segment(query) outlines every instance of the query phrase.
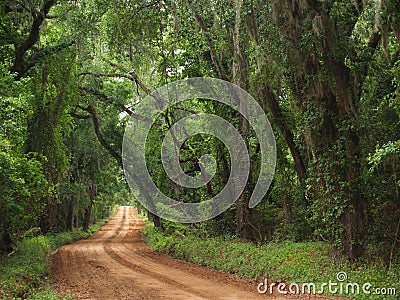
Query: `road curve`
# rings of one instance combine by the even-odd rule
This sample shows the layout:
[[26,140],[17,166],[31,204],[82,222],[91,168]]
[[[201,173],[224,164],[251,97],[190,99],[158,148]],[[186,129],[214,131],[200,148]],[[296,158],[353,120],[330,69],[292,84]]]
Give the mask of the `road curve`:
[[142,241],[140,231],[144,226],[144,222],[137,215],[135,208],[121,205],[112,219],[90,238],[63,247],[53,256],[52,273],[51,280],[54,286],[55,291],[62,295],[70,294],[75,299],[164,299],[183,300],[192,299],[196,300],[205,299],[219,300],[250,299],[288,299],[281,296],[261,295],[257,293],[256,284],[238,277],[170,258],[151,249]]

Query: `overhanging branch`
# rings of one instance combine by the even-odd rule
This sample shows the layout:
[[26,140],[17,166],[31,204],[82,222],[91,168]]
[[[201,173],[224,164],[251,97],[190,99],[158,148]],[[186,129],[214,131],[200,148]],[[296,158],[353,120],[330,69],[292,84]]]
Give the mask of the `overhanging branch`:
[[152,93],[151,89],[146,86],[135,71],[134,70],[130,70],[127,68],[119,64],[105,58],[102,59],[107,62],[110,66],[117,68],[119,70],[124,72],[129,75],[129,79],[135,82],[145,93],[149,95]]
[[15,59],[12,67],[11,68],[11,73],[17,73],[16,79],[20,79],[24,74],[24,64],[25,62],[24,57],[27,51],[32,48],[34,44],[38,42],[40,34],[40,28],[44,20],[48,14],[52,6],[54,6],[57,0],[46,0],[43,5],[39,13],[33,15],[34,19],[28,36],[26,38],[21,44],[16,46]]
[[133,79],[129,76],[129,75],[117,73],[96,73],[90,72],[86,71],[88,72],[83,72],[79,73],[80,76],[84,76],[89,75],[96,77],[101,77],[118,78],[125,78],[131,80]]
[[20,76],[22,76],[25,74],[38,63],[45,57],[59,52],[73,45],[74,45],[75,41],[70,41],[72,42],[63,43],[56,46],[50,47],[49,47],[42,49],[30,56],[22,68],[20,72]]
[[93,122],[95,133],[99,142],[108,153],[117,161],[120,166],[122,166],[122,156],[112,147],[107,142],[104,138],[100,130],[99,121],[99,119],[96,111],[93,106],[89,105],[90,106],[85,107],[78,105],[79,108],[89,113],[91,116]]
[[130,116],[139,120],[147,122],[151,124],[154,122],[151,119],[141,115],[134,112],[123,104],[117,103],[111,99],[105,94],[99,91],[85,87],[80,87],[79,89],[85,92],[100,98],[104,100],[108,103],[116,106],[120,108]]

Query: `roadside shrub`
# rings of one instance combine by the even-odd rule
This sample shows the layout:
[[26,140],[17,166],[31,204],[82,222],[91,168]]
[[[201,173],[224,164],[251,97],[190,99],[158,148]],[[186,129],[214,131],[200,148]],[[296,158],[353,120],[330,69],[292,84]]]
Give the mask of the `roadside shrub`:
[[[4,254],[0,256],[0,299],[46,299],[51,300],[60,298],[52,292],[46,283],[50,269],[50,261],[48,257],[49,253],[65,245],[84,238],[87,238],[101,227],[106,221],[102,221],[90,227],[88,231],[78,229],[71,232],[65,232],[34,237],[26,238],[18,243],[18,250],[13,256],[9,258]],[[69,296],[62,299],[71,299]]]
[[[273,281],[282,281],[288,284],[293,283],[315,283],[317,287],[323,283],[336,282],[338,272],[345,272],[348,277],[348,282],[363,284],[368,282],[373,287],[395,288],[398,296],[400,292],[400,263],[397,259],[390,271],[382,262],[365,260],[352,264],[345,261],[335,260],[331,255],[331,248],[329,244],[322,242],[274,242],[258,245],[228,237],[202,238],[192,235],[183,236],[179,234],[165,234],[160,230],[148,225],[143,232],[145,241],[155,250],[169,255],[176,258],[200,265],[234,274],[246,278],[255,279],[260,283],[263,277]],[[350,295],[356,299],[394,299],[395,296],[371,295],[361,293],[357,295]]]

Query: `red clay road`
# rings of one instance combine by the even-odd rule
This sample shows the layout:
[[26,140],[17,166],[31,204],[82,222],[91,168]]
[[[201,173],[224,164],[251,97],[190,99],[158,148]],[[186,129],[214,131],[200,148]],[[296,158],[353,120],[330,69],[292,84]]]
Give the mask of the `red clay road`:
[[[120,206],[112,219],[90,238],[62,247],[53,257],[52,274],[51,279],[55,289],[60,295],[71,295],[75,299],[146,299],[153,300],[158,299],[185,300],[189,299],[198,300],[208,299],[212,300],[257,299],[289,299],[279,295],[258,295],[256,282],[242,279],[232,275],[176,260],[152,250],[142,241],[140,231],[144,226],[144,222],[138,217],[134,207]],[[298,295],[291,299],[299,299]]]

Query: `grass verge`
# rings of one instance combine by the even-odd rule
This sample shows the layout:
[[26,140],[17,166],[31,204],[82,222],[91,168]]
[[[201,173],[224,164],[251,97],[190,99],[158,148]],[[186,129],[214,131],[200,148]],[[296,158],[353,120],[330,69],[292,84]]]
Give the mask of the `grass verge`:
[[[97,231],[101,226],[105,224],[106,220],[103,220],[90,227],[88,231],[77,229],[71,232],[65,232],[54,234],[50,234],[34,237],[24,239],[18,243],[18,252],[9,258],[6,255],[0,254],[0,299],[44,299],[51,300],[60,298],[52,292],[47,281],[49,275],[51,264],[48,254],[64,245],[74,242],[78,240],[87,238]],[[68,297],[61,299],[71,299]]]
[[[143,232],[147,243],[155,250],[176,258],[214,269],[236,274],[242,277],[255,279],[259,282],[263,282],[263,278],[268,278],[269,281],[281,281],[287,284],[295,283],[300,286],[304,283],[315,283],[315,292],[320,291],[323,283],[333,283],[331,290],[337,292],[329,294],[329,286],[324,287],[324,294],[349,297],[356,299],[400,299],[400,264],[399,260],[394,264],[391,271],[381,262],[364,259],[352,264],[346,261],[340,261],[331,257],[331,250],[328,244],[320,242],[304,242],[300,243],[290,242],[261,244],[257,245],[227,237],[201,238],[189,234],[185,236],[178,233],[166,234],[151,226],[147,226]],[[338,272],[345,272],[347,277],[344,281],[338,281]],[[364,287],[370,294],[364,293],[363,287],[367,282],[371,285]],[[357,286],[352,287],[354,283],[359,285],[359,293],[357,293]],[[342,282],[342,293],[339,292]],[[312,292],[313,286],[308,290]]]

